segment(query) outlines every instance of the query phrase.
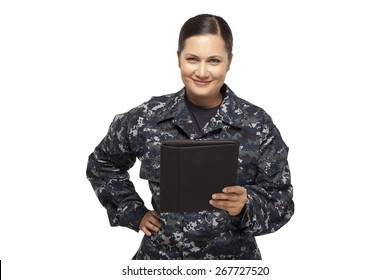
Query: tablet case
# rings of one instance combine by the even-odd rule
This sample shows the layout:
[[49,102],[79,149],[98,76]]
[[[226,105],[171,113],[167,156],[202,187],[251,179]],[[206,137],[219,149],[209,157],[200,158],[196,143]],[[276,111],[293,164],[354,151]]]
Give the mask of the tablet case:
[[238,160],[238,142],[223,140],[219,141],[201,140],[165,140],[161,146],[160,177],[160,212],[188,212],[217,209],[209,204],[212,194],[222,192],[223,187],[235,185],[236,179]]

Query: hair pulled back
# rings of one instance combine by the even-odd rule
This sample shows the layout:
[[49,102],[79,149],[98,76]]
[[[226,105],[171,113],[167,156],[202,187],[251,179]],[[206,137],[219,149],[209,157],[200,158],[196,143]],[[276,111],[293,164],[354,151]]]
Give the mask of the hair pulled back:
[[201,35],[205,35],[209,34],[220,35],[223,39],[225,43],[225,47],[229,57],[232,57],[233,39],[232,32],[228,24],[222,17],[214,15],[208,14],[200,14],[189,19],[185,22],[180,31],[178,45],[178,53],[179,55],[184,48],[185,40],[192,36]]

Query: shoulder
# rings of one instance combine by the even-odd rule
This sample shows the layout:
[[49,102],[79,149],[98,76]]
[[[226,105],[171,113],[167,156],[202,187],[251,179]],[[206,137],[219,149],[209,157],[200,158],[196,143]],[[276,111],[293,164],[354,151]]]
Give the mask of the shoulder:
[[270,115],[261,107],[257,105],[238,96],[229,89],[228,95],[231,100],[231,104],[234,111],[235,117],[241,118],[241,123],[245,126],[256,127],[256,125],[272,123],[272,119]]
[[231,115],[237,121],[235,122],[240,122],[242,128],[246,135],[251,138],[259,138],[262,140],[260,142],[266,141],[266,139],[279,139],[283,143],[280,132],[274,123],[272,117],[261,107],[255,104],[244,99],[239,97],[231,91],[228,93],[231,100],[231,108],[234,109],[230,111]]
[[145,102],[133,108],[126,112],[115,115],[114,119],[111,125],[111,129],[118,131],[126,130],[128,135],[138,135],[139,128],[148,127],[154,127],[159,120],[160,116],[164,114],[168,111],[167,108],[168,107],[177,100],[180,95],[181,97],[181,90],[180,92],[157,96],[154,96]]
[[246,116],[254,116],[266,119],[270,119],[271,118],[270,116],[263,108],[248,101],[237,96],[239,107],[243,112]]
[[128,121],[141,118],[146,119],[152,118],[155,115],[161,112],[165,111],[166,106],[178,93],[173,93],[157,96],[153,96],[148,100],[124,113],[117,114],[114,119],[121,120],[126,120]]
[[152,97],[147,101],[130,110],[130,111],[126,113],[129,115],[144,115],[146,116],[153,115],[160,112],[161,111],[163,111],[166,106],[170,101],[176,94],[177,93],[171,93],[173,94],[169,94],[158,96],[154,96]]

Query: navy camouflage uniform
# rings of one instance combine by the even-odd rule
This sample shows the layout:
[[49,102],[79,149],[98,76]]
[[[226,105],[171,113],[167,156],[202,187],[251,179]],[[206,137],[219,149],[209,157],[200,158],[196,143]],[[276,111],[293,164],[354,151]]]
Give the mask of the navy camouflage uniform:
[[[152,196],[152,206],[159,214],[163,225],[158,233],[152,232],[151,238],[145,235],[138,250],[132,259],[262,259],[254,236],[275,232],[288,222],[294,213],[293,190],[290,179],[290,172],[287,160],[288,150],[272,120],[262,109],[236,96],[225,84],[221,90],[226,94],[216,114],[204,127],[200,134],[195,127],[190,113],[185,104],[185,88],[176,93],[153,98],[126,113],[115,116],[107,134],[89,157],[87,175],[100,202],[106,208],[111,226],[124,226],[139,232],[140,221],[148,210],[129,178],[128,170],[133,166],[137,157],[141,162],[140,177],[148,181]],[[232,217],[224,210],[177,213],[159,213],[159,173],[160,143],[167,139],[237,140],[240,144],[236,184],[246,188],[248,201],[240,215]]]

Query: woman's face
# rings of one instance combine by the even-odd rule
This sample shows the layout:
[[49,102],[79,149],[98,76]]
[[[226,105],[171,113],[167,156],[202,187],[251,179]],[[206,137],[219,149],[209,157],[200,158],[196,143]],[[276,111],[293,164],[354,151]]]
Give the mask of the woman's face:
[[199,106],[206,107],[216,107],[222,102],[222,96],[220,93],[220,89],[224,83],[226,75],[230,67],[231,59],[226,51],[224,41],[220,35],[209,34],[205,35],[193,36],[185,40],[184,48],[178,57],[179,61],[179,67],[181,71],[181,77],[186,88],[186,93],[191,102]]

